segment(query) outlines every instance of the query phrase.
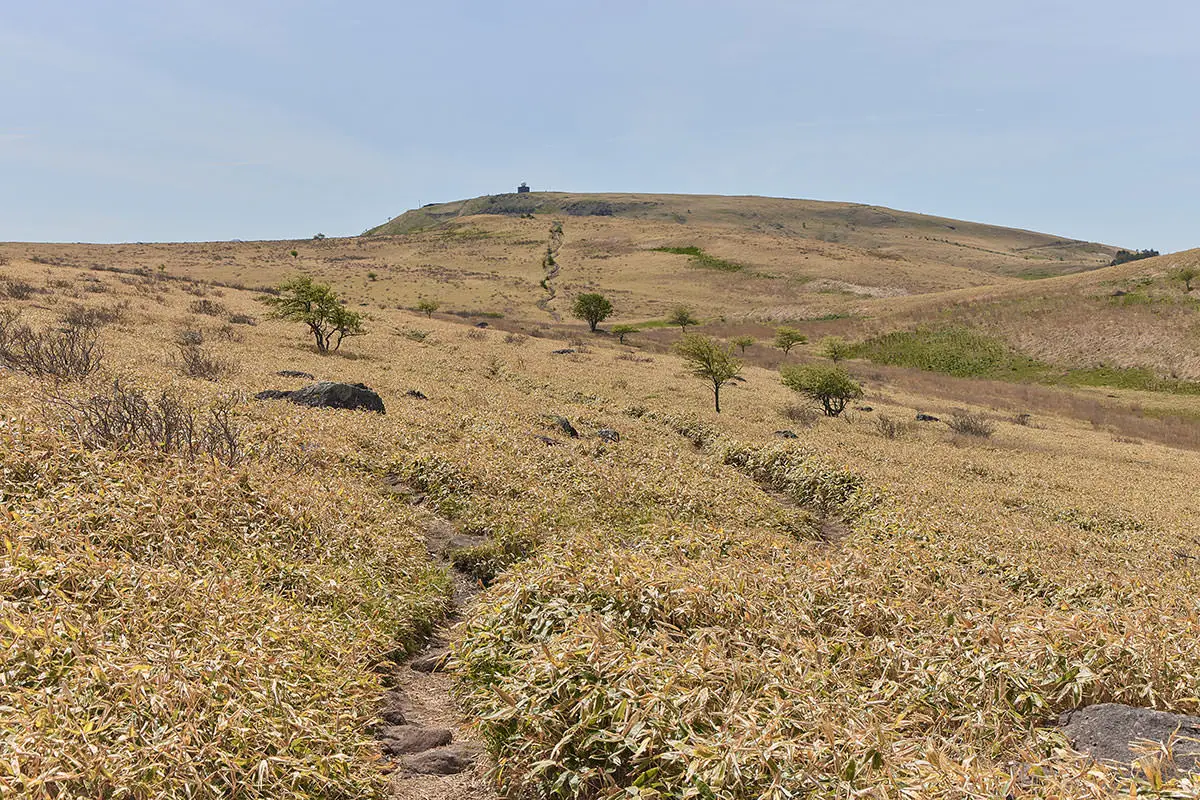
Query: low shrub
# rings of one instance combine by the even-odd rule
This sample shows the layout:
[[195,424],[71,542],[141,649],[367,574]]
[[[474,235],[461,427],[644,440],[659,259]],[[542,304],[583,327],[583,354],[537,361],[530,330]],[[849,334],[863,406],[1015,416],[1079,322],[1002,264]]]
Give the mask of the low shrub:
[[995,423],[984,414],[960,410],[955,410],[947,421],[947,425],[957,433],[976,437],[985,438],[992,436],[995,431]]
[[233,413],[239,402],[236,396],[227,396],[205,409],[187,401],[177,391],[166,390],[154,395],[116,380],[104,393],[77,400],[58,394],[51,397],[52,417],[74,440],[89,448],[123,448],[147,446],[155,450],[193,460],[206,456],[229,465],[235,464],[244,452],[243,435]]
[[17,312],[0,313],[0,364],[12,370],[57,381],[80,381],[90,376],[102,368],[103,350],[99,344],[96,325],[69,323],[57,328],[51,327],[36,330],[21,322]]
[[189,311],[192,313],[216,317],[225,317],[228,313],[226,307],[220,302],[207,299],[200,299],[189,304]]
[[183,376],[211,381],[218,381],[232,372],[232,365],[224,359],[218,357],[210,350],[198,345],[180,345],[179,350],[178,367]]
[[779,409],[781,416],[791,422],[796,423],[804,427],[810,427],[815,425],[823,415],[813,407],[807,405],[793,404],[788,404]]
[[28,282],[12,279],[4,281],[2,287],[3,295],[11,299],[18,300],[25,300],[29,299],[38,292],[37,288]]

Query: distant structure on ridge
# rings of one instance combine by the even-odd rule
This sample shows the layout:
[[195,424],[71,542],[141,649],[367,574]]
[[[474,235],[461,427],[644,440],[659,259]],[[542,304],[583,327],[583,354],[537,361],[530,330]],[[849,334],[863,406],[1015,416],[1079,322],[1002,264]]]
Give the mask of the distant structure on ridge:
[[524,182],[522,182],[517,189],[518,194],[522,193],[526,193],[530,192],[530,187]]

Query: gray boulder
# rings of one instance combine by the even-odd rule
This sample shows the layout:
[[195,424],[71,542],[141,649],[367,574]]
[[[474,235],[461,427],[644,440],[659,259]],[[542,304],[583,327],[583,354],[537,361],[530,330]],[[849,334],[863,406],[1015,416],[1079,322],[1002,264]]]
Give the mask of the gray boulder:
[[430,728],[412,725],[386,727],[380,731],[381,749],[386,753],[392,756],[419,753],[450,744],[452,740],[452,734],[448,729],[432,727]]
[[384,405],[379,395],[364,384],[352,384],[323,381],[288,392],[276,390],[266,390],[255,395],[256,400],[283,399],[303,406],[354,410],[365,410],[382,414],[386,413]]
[[620,434],[615,430],[607,428],[602,428],[597,431],[598,438],[608,442],[615,443],[620,441]]
[[477,749],[465,744],[459,744],[428,750],[405,758],[405,766],[409,772],[419,774],[448,775],[463,772],[474,764],[479,754]]
[[1178,770],[1189,772],[1200,769],[1200,717],[1180,715],[1117,704],[1098,704],[1063,713],[1059,721],[1060,727],[1074,748],[1100,762],[1113,762],[1132,766],[1141,756],[1132,748],[1141,740],[1165,744],[1171,742],[1175,765]]

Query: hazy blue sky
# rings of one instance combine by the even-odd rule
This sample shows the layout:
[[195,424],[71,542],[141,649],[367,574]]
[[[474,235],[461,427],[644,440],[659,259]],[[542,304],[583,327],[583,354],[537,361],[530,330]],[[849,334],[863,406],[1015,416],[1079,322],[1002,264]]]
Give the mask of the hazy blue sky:
[[1200,4],[1190,0],[795,0],[649,0],[364,2],[237,0],[0,0],[0,240],[106,241],[298,237],[353,234],[419,204],[511,190],[523,179],[537,189],[752,194],[855,201],[1040,230],[1126,246],[1176,250],[1200,245]]

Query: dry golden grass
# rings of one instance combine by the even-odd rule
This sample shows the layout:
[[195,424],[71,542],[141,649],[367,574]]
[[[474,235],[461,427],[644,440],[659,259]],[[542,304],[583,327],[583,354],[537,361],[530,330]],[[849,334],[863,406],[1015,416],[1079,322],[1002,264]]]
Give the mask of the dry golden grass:
[[[384,787],[368,731],[381,685],[380,662],[409,646],[446,605],[447,578],[427,563],[419,530],[435,511],[492,540],[462,563],[497,580],[463,630],[456,667],[465,708],[478,715],[498,765],[497,782],[513,796],[600,797],[1098,797],[1151,791],[1151,782],[1080,762],[1049,722],[1059,711],[1104,699],[1195,713],[1200,675],[1200,509],[1193,490],[1200,454],[1148,441],[1135,445],[1072,415],[1069,403],[1033,409],[1035,426],[1019,424],[986,393],[939,400],[937,385],[864,370],[871,410],[801,427],[779,413],[797,400],[767,367],[750,365],[713,415],[710,394],[670,353],[628,355],[600,336],[576,354],[554,355],[562,339],[511,337],[397,309],[439,284],[391,273],[392,302],[373,302],[369,336],[349,341],[342,355],[317,356],[296,327],[270,321],[244,326],[191,310],[200,293],[234,315],[263,316],[251,292],[158,277],[154,259],[173,254],[166,272],[261,284],[309,266],[354,293],[383,291],[347,267],[282,243],[217,246],[8,246],[7,275],[37,290],[3,302],[34,324],[52,324],[75,303],[124,311],[101,328],[104,374],[63,387],[0,370],[0,531],[7,547],[0,556],[0,794],[39,797],[379,796]],[[273,376],[281,368],[369,384],[385,398],[387,417],[242,401],[235,408],[247,454],[232,466],[131,447],[86,447],[55,426],[51,392],[86,398],[119,377],[151,389],[172,388],[197,406],[293,382]],[[922,423],[882,436],[873,419],[957,406],[995,419],[990,439],[956,436],[944,425]],[[175,361],[181,331],[192,331],[236,369],[214,382],[181,376]],[[381,492],[382,475],[401,475],[430,497],[413,508]],[[342,254],[403,246],[386,240],[312,244]],[[548,428],[547,414],[566,415],[583,435],[572,440]],[[541,220],[473,219],[471,225],[529,225],[532,240],[547,227]],[[88,270],[94,260],[104,267],[152,267],[146,276]],[[486,299],[463,277],[463,304]],[[585,219],[593,239],[616,221]],[[572,218],[560,260],[569,277]],[[1196,785],[1175,781],[1174,796],[1197,796]],[[622,433],[616,444],[595,437],[606,426]],[[438,254],[436,232],[414,240]],[[1194,398],[1154,400],[1182,411]],[[783,442],[772,433],[790,426],[799,438]],[[704,249],[731,259],[714,238]]]

